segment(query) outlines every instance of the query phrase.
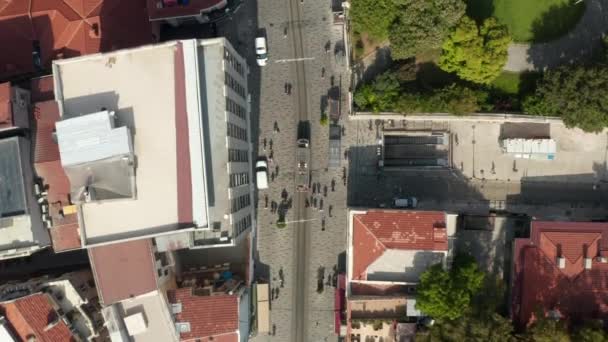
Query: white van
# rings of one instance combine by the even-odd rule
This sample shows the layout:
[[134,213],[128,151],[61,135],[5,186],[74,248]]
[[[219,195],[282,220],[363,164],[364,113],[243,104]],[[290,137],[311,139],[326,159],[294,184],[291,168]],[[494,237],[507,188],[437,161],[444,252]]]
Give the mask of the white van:
[[254,43],[256,54],[256,60],[258,65],[260,66],[264,66],[267,64],[268,58],[267,49],[266,38],[264,37],[256,37]]
[[416,208],[417,204],[417,199],[414,197],[409,197],[407,198],[395,198],[394,201],[394,207],[399,208]]
[[256,180],[257,188],[261,190],[262,189],[267,189],[268,187],[268,178],[267,169],[268,169],[266,160],[258,160],[256,163]]

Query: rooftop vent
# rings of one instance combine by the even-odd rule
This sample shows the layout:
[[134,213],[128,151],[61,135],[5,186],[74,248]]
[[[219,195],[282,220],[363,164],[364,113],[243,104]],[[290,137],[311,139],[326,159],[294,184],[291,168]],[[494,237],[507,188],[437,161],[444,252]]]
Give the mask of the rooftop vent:
[[182,311],[182,304],[180,303],[175,303],[171,304],[172,313],[175,314],[181,313]]
[[565,258],[563,257],[558,257],[557,260],[557,264],[560,269],[564,269],[565,267]]
[[608,258],[604,256],[598,256],[597,258],[596,256],[596,261],[602,263],[606,263],[608,262]]
[[588,270],[592,268],[592,259],[590,258],[584,258],[584,268]]
[[176,328],[179,333],[187,333],[191,331],[190,323],[188,322],[176,322],[175,324]]
[[125,325],[130,336],[132,336],[143,333],[147,330],[147,323],[144,318],[143,313],[140,312],[126,317],[125,316],[124,321]]

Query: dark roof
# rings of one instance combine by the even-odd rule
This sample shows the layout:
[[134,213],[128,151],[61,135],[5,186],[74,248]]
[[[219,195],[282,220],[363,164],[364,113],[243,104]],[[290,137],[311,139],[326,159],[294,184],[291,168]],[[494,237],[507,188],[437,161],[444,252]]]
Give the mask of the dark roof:
[[27,212],[24,179],[20,150],[23,148],[20,142],[22,138],[16,137],[5,139],[0,140],[0,217],[7,217],[25,214]]
[[[146,17],[145,0],[21,0],[17,1],[0,2],[0,44],[3,48],[3,52],[0,56],[0,77],[6,77],[35,71],[33,52],[39,49],[40,63],[43,68],[48,68],[53,59],[65,58],[140,45],[152,42],[151,26]],[[35,41],[39,45],[35,49]]]
[[59,318],[57,313],[53,308],[47,295],[42,293],[38,293],[0,304],[9,323],[20,339],[26,342],[32,335],[40,342],[54,342],[63,341],[70,342],[76,340],[65,323]]
[[[521,328],[533,321],[535,312],[539,309],[545,313],[554,310],[567,319],[575,320],[593,318],[608,319],[608,302],[605,295],[608,290],[608,262],[601,262],[600,256],[608,257],[608,223],[533,221],[529,239],[516,239],[514,251],[514,276],[512,296],[512,310],[516,324]],[[591,259],[591,269],[585,269],[584,263],[585,256]],[[560,268],[556,259],[560,256],[564,258],[564,268]]]
[[[180,288],[180,289],[168,291],[168,298],[171,303],[181,303],[182,307],[181,313],[175,314],[175,322],[186,322],[190,323],[190,332],[180,334],[181,341],[213,336],[215,341],[219,335],[234,334],[238,331],[239,325],[238,297],[235,295],[199,296],[192,293],[192,288]],[[226,339],[227,342],[233,339]]]
[[89,253],[91,264],[100,296],[101,301],[106,305],[110,305],[119,301],[147,293],[157,289],[156,275],[152,253],[152,247],[151,240],[145,239],[90,248]]
[[366,271],[369,265],[377,259],[388,249],[419,250],[430,250],[447,251],[447,233],[445,223],[445,212],[423,211],[390,210],[371,210],[363,214],[355,214],[353,218],[352,248],[353,252],[353,272],[352,279],[366,280]]
[[149,18],[152,20],[156,20],[165,18],[169,18],[193,16],[199,15],[202,12],[207,12],[216,9],[221,9],[227,5],[227,0],[189,0],[187,5],[182,4],[171,6],[163,6],[163,0],[147,0],[147,7]]

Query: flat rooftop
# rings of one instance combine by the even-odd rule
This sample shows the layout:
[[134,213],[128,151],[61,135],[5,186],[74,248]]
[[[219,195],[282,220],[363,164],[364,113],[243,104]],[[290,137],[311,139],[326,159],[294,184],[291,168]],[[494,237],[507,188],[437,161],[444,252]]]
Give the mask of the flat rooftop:
[[171,232],[177,229],[206,225],[205,213],[198,219],[193,219],[193,208],[206,208],[205,196],[197,196],[198,202],[193,204],[192,192],[190,147],[186,92],[184,45],[189,45],[187,52],[196,54],[196,40],[174,42],[64,60],[54,61],[55,93],[63,119],[107,110],[115,111],[118,126],[125,125],[131,130],[136,161],[136,198],[84,203],[81,208],[83,244],[88,245]]
[[172,332],[176,330],[171,321],[171,317],[169,313],[168,305],[162,295],[157,290],[148,294],[125,300],[117,304],[122,320],[126,317],[140,313],[142,314],[146,323],[144,331],[140,333],[130,336],[134,342],[156,342],[175,341],[176,337]]
[[19,142],[19,138],[15,137],[12,138],[0,140],[0,218],[9,217],[22,215],[26,213],[27,209],[25,197],[25,189],[23,175]]

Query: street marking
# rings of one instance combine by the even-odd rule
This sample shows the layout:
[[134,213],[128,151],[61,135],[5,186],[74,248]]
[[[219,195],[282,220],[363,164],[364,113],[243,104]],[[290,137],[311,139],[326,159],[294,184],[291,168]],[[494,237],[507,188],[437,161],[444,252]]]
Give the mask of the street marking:
[[281,63],[294,62],[310,60],[314,60],[316,58],[314,57],[305,57],[301,58],[285,59],[276,60],[275,63]]

